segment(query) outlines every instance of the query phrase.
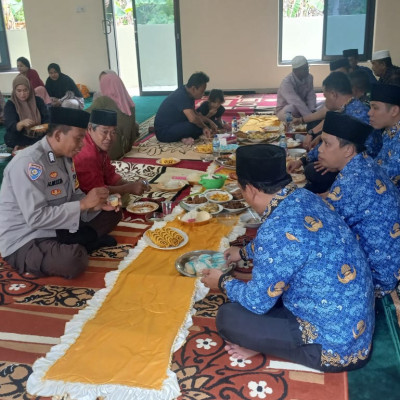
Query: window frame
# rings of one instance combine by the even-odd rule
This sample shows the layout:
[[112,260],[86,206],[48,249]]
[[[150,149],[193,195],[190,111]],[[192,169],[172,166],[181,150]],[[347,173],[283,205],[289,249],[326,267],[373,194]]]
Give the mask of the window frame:
[[3,71],[8,71],[12,69],[11,66],[8,44],[6,30],[4,15],[2,6],[0,3],[0,53],[1,57],[0,66],[0,71],[5,72]]
[[[364,52],[359,54],[359,61],[363,62],[371,59],[372,53],[374,30],[376,0],[367,0],[366,22],[364,36]],[[342,57],[342,55],[326,55],[326,42],[327,20],[328,15],[327,14],[329,0],[324,0],[325,2],[324,6],[323,27],[322,36],[323,34],[321,59],[317,60],[308,60],[312,63],[319,63],[323,64]],[[282,61],[282,54],[283,30],[283,0],[279,0],[279,5],[278,9],[279,15],[279,34],[278,65],[290,65],[290,61]]]

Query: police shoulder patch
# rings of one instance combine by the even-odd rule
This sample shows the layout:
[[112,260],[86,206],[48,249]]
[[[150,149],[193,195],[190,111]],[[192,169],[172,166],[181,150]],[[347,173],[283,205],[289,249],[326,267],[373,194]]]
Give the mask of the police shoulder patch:
[[28,172],[29,178],[33,181],[37,180],[40,176],[42,174],[43,168],[41,165],[33,163],[29,163],[28,166]]

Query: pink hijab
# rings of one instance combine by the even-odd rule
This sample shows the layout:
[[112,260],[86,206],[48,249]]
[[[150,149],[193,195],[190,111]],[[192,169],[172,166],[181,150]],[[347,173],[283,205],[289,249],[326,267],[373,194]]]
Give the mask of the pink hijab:
[[100,81],[100,90],[102,95],[107,96],[114,100],[118,107],[124,114],[131,115],[131,108],[136,106],[133,101],[126,89],[124,84],[117,74],[113,74],[108,73],[101,76]]

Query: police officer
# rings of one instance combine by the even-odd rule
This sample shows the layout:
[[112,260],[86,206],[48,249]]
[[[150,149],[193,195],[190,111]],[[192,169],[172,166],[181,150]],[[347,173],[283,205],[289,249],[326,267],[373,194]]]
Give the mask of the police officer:
[[104,187],[91,189],[86,195],[80,190],[72,158],[81,150],[89,119],[89,114],[81,110],[57,107],[50,110],[50,125],[48,134],[38,142],[18,153],[5,169],[3,182],[0,192],[0,251],[3,258],[20,273],[28,272],[36,276],[55,275],[73,279],[88,266],[88,252],[105,245],[115,245],[116,241],[107,235],[121,219],[119,208],[107,205],[108,189]]

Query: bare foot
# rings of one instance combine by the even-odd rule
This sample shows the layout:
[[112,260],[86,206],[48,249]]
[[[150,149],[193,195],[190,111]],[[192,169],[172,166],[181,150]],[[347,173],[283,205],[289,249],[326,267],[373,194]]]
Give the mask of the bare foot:
[[258,354],[259,354],[259,352],[251,350],[229,342],[228,341],[226,347],[225,345],[225,349],[233,358],[244,360],[252,357]]
[[192,145],[194,143],[194,139],[191,137],[187,137],[189,138],[184,138],[181,140],[184,144],[188,145]]

